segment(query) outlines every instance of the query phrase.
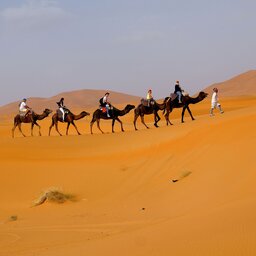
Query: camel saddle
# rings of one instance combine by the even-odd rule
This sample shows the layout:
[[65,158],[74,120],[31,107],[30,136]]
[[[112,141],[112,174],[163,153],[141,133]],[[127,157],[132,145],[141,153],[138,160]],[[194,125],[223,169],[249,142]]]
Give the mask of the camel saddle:
[[[104,114],[107,116],[107,108],[104,106],[100,106],[100,108],[99,108],[102,112]],[[112,115],[113,107],[111,106],[110,105],[109,112],[110,118]]]
[[[61,111],[59,110],[61,109],[57,109],[56,112],[58,116],[58,119],[62,120],[63,116]],[[70,112],[69,109],[65,108],[63,108],[64,112],[64,122],[66,119],[66,117],[69,112]]]
[[104,113],[107,113],[107,111],[106,107],[100,106],[100,110]]
[[[177,97],[178,95],[175,93],[170,93],[170,96],[168,100],[169,102],[169,100],[174,101]],[[188,92],[182,91],[182,97],[187,96],[189,96]]]
[[147,99],[143,98],[141,100],[141,104],[145,107],[150,107],[154,105],[154,101],[152,100],[151,100],[149,105],[149,101]]
[[21,121],[25,123],[27,123],[31,122],[33,118],[32,117],[32,113],[21,112],[19,113]]

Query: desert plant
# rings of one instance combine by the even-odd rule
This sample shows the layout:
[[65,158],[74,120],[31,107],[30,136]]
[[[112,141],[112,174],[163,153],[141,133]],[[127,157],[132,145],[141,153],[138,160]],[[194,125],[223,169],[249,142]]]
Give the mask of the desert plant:
[[61,189],[55,188],[50,188],[46,190],[40,195],[40,196],[36,201],[35,199],[33,206],[37,206],[42,204],[47,200],[51,202],[58,203],[63,203],[67,201],[76,201],[76,199],[75,195],[67,193],[64,193]]
[[18,217],[17,215],[13,215],[9,217],[9,221],[17,221]]

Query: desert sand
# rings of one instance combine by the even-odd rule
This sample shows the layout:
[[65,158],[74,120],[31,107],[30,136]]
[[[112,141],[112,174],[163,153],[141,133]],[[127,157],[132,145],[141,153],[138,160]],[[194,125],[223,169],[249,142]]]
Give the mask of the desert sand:
[[[93,136],[89,134],[90,116],[76,122],[79,130],[83,135],[77,136],[75,130],[71,127],[69,136],[59,136],[53,129],[51,138],[47,136],[50,118],[40,121],[43,137],[37,137],[37,126],[34,133],[35,137],[30,137],[30,125],[21,126],[28,137],[23,138],[16,129],[14,140],[11,138],[12,116],[7,114],[0,124],[1,159],[0,214],[0,256],[23,256],[116,255],[138,256],[165,255],[227,256],[256,255],[256,224],[255,219],[256,211],[255,160],[256,96],[247,97],[220,98],[225,113],[222,115],[215,111],[215,117],[209,117],[210,97],[190,108],[197,119],[193,122],[187,114],[183,125],[180,121],[181,110],[176,108],[170,116],[173,126],[166,126],[162,114],[159,128],[153,127],[153,116],[145,118],[151,129],[145,129],[138,120],[139,131],[135,132],[133,126],[133,111],[121,118],[124,123],[125,133],[120,132],[120,127],[117,122],[115,129],[116,133],[111,134],[111,121],[100,122],[105,134],[99,133],[95,124]],[[42,205],[31,207],[42,191],[54,186],[77,196],[77,201],[57,204],[46,201]],[[66,125],[60,123],[60,129],[64,135]]]

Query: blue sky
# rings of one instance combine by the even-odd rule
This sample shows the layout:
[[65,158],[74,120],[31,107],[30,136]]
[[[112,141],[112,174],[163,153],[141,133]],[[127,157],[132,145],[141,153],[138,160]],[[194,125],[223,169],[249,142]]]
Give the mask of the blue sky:
[[153,95],[157,98],[167,96],[173,89],[175,81],[179,80],[184,89],[192,93],[213,83],[228,79],[235,75],[255,68],[256,53],[255,49],[256,41],[256,20],[255,16],[256,0],[219,0],[213,1],[193,0],[131,0],[127,1],[117,0],[94,1],[80,0],[0,0],[0,84],[1,88],[0,105],[27,97],[37,96],[42,97],[49,97],[61,92],[79,89],[102,89],[111,90],[144,96],[149,87],[153,89]]

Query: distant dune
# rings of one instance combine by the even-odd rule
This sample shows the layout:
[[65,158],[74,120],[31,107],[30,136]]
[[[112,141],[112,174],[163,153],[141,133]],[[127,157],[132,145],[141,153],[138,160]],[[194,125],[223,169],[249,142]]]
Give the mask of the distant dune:
[[226,81],[220,83],[216,83],[210,86],[205,89],[206,92],[211,92],[214,87],[218,88],[222,96],[228,97],[245,96],[256,95],[256,70],[252,70],[247,72],[246,72],[232,78]]
[[[57,106],[56,102],[59,101],[62,96],[65,100],[65,105],[72,110],[73,109],[83,109],[85,110],[89,108],[97,108],[99,100],[104,95],[106,91],[102,90],[95,90],[85,89],[81,90],[66,92],[62,93],[49,98],[44,98],[34,97],[28,98],[28,105],[38,112],[42,112],[45,108],[49,108],[55,110]],[[135,103],[140,101],[140,97],[130,95],[113,91],[109,91],[110,93],[110,100],[113,105],[125,104],[131,102]],[[19,102],[14,102],[1,107],[0,108],[0,115],[7,115],[17,113],[18,107]]]

